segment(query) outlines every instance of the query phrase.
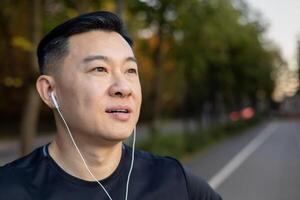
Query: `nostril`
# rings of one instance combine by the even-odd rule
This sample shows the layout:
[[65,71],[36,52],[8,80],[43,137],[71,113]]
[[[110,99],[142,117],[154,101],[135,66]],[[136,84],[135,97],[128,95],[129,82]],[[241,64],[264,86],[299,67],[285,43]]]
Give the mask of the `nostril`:
[[115,92],[115,96],[117,96],[122,97],[124,95],[119,91],[117,92]]

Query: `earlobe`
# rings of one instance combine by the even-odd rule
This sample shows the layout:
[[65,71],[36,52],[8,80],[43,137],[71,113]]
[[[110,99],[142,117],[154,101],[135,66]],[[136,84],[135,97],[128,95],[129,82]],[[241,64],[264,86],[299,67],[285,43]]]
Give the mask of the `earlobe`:
[[51,101],[51,95],[50,95],[52,91],[54,91],[55,86],[55,82],[53,78],[53,77],[46,75],[43,75],[39,76],[36,82],[36,88],[41,98],[46,105],[51,108],[54,108],[54,106],[52,102]]

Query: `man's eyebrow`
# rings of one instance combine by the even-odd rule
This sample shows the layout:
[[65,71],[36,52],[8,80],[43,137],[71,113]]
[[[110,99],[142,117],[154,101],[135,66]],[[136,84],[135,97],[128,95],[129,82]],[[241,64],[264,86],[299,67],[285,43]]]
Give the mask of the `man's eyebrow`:
[[88,56],[83,59],[84,64],[85,63],[90,62],[96,60],[103,60],[107,61],[108,59],[108,57],[101,55],[90,55],[92,56]]
[[[83,62],[86,63],[96,60],[102,60],[107,61],[110,59],[106,56],[100,55],[90,55],[92,56],[88,56],[83,59]],[[135,57],[130,56],[126,58],[125,61],[129,62],[127,61],[129,61],[137,63],[137,61]]]
[[127,56],[126,61],[131,61],[137,63],[137,61],[135,57],[128,57]]

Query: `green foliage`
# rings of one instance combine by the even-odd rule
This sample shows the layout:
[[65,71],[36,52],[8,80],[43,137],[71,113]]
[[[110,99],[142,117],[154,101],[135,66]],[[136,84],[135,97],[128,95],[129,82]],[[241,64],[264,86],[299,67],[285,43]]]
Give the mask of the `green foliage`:
[[17,36],[13,38],[12,42],[13,46],[17,47],[25,51],[32,52],[34,50],[34,46],[31,41],[30,41],[26,38],[21,36]]
[[[170,0],[142,1],[130,0],[128,4],[129,13],[129,26],[137,40],[138,46],[136,50],[140,54],[151,59],[156,52],[152,44],[157,41],[158,30],[162,29],[163,34],[161,42],[165,50],[160,53],[163,58],[164,74],[163,95],[169,98],[161,98],[165,113],[177,114],[178,108],[184,107],[189,116],[194,116],[202,110],[204,102],[210,102],[215,110],[219,100],[223,101],[227,110],[239,109],[245,105],[245,98],[249,102],[247,106],[256,106],[256,101],[260,101],[257,94],[260,90],[270,98],[274,85],[271,74],[274,69],[274,53],[264,48],[264,43],[261,38],[265,29],[263,24],[259,21],[250,20],[247,16],[248,10],[237,6],[230,0],[217,0],[203,1],[191,0],[187,3],[179,0]],[[151,35],[145,38],[136,34],[143,30],[147,30]],[[153,102],[145,100],[144,107],[149,108]],[[146,79],[147,74],[142,74],[142,80],[152,82],[153,79]],[[147,88],[145,96],[152,90]],[[170,89],[169,85],[173,85],[175,90]],[[154,83],[146,84],[151,87]],[[155,66],[153,68],[155,76]]]
[[[224,102],[225,110],[230,111],[245,106],[244,99],[248,100],[249,104],[255,108],[256,102],[261,100],[257,93],[263,93],[266,97],[264,101],[269,100],[275,83],[271,78],[271,74],[277,64],[273,60],[279,60],[280,55],[278,51],[265,49],[262,35],[265,29],[264,24],[258,20],[249,19],[246,14],[250,11],[236,5],[233,0],[189,0],[188,2],[180,0],[126,0],[125,20],[127,29],[135,39],[135,53],[139,61],[141,80],[143,88],[143,100],[142,119],[151,119],[151,113],[154,109],[153,93],[155,89],[155,78],[159,73],[163,73],[160,94],[160,101],[165,118],[181,117],[183,110],[188,117],[199,117],[205,102],[211,103],[213,112],[219,113],[216,108],[219,100]],[[25,89],[29,82],[33,82],[36,75],[31,69],[32,62],[30,54],[34,48],[31,39],[32,32],[31,7],[29,1],[17,1],[12,5],[10,1],[4,0],[0,15],[1,35],[0,48],[0,60],[2,64],[0,75],[0,109],[3,114],[20,113]],[[84,12],[103,9],[114,10],[116,1],[106,0],[89,0],[85,1],[63,0],[45,0],[42,12],[43,35],[56,25],[69,18]],[[11,87],[11,82],[5,77],[17,77],[23,82],[17,87]],[[155,62],[156,58],[160,58],[162,70],[158,71]],[[6,106],[13,103],[17,108]]]
[[158,155],[163,155],[176,157],[181,158],[188,155],[202,150],[218,142],[242,133],[245,130],[258,124],[262,119],[259,115],[249,120],[242,120],[235,122],[230,122],[223,124],[214,124],[206,128],[189,134],[176,132],[170,133],[161,133],[154,136],[149,137],[144,141],[138,144],[138,148],[148,151]]
[[148,151],[150,151],[155,154],[166,155],[177,157],[181,156],[185,151],[185,141],[183,135],[179,133],[160,133],[162,134],[153,135],[148,138],[144,141],[142,143],[138,144],[138,148]]

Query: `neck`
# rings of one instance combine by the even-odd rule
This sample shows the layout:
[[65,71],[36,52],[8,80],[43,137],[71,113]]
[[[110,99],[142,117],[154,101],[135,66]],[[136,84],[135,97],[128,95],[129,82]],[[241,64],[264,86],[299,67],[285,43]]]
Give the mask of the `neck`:
[[[76,143],[87,165],[94,176],[99,180],[105,179],[113,173],[116,169],[121,159],[122,151],[122,142],[118,142],[107,145],[100,145],[90,144],[83,142],[79,142],[84,140],[77,139],[74,137]],[[67,132],[61,132],[63,133],[58,133],[53,141],[49,146],[49,152],[52,158],[56,161],[58,165],[71,175],[87,181],[95,181],[92,177],[88,172],[79,154],[71,140]]]

